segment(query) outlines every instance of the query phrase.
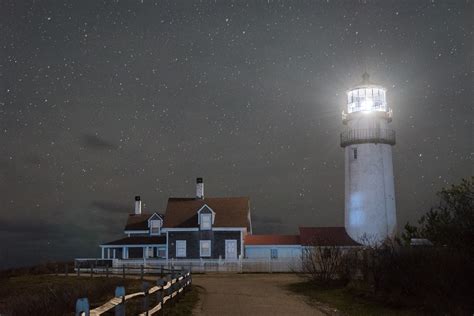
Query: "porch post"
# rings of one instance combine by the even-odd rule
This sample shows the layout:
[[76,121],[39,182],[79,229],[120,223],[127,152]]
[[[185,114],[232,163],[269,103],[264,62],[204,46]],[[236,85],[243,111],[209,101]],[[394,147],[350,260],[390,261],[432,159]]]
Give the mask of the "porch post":
[[107,248],[107,259],[111,259],[110,250],[110,248]]
[[104,259],[104,247],[101,247],[101,259]]
[[116,259],[116,250],[114,247],[112,252],[113,254],[113,259]]
[[124,246],[122,251],[122,255],[123,259],[128,259],[128,248],[125,246]]

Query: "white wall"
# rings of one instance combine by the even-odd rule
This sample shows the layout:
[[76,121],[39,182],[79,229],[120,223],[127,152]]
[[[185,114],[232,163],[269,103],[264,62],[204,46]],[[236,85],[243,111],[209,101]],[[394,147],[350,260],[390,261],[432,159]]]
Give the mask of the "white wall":
[[[379,240],[389,237],[393,237],[396,232],[396,214],[392,157],[392,150],[391,145],[385,144],[366,143],[353,145],[345,147],[345,224],[346,230],[350,237],[357,241],[365,234]],[[365,118],[349,121],[349,128],[356,129],[372,128],[377,120],[382,128],[388,128],[386,120],[368,116]],[[357,147],[357,159],[354,159],[353,151]]]
[[271,249],[277,249],[278,253],[278,259],[285,258],[300,258],[302,253],[301,246],[299,245],[254,245],[256,246],[249,245],[245,245],[245,258],[254,259],[271,259]]

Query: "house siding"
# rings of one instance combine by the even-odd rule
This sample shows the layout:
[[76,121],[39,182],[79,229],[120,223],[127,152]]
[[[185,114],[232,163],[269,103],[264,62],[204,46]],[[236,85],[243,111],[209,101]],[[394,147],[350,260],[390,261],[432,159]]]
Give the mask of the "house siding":
[[267,245],[257,246],[245,245],[245,257],[251,259],[271,259],[271,249],[276,249],[277,253],[278,259],[294,258],[300,258],[302,254],[302,250],[301,246],[297,245]]
[[[223,259],[225,258],[225,240],[237,240],[237,257],[240,255],[242,247],[241,242],[241,231],[219,231],[205,230],[201,231],[168,231],[168,258],[176,258],[176,240],[186,240],[186,259],[200,259],[200,240],[211,240],[211,257],[202,257],[205,258],[209,258],[216,259],[220,257]],[[181,257],[177,259],[185,259]]]

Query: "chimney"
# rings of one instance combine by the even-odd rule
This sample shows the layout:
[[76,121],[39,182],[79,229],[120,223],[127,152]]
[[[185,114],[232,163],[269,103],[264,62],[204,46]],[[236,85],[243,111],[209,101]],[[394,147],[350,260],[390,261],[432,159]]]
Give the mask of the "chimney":
[[196,181],[196,198],[199,199],[204,199],[204,187],[203,178],[197,178]]
[[135,196],[135,215],[140,215],[141,213],[141,200],[140,196]]

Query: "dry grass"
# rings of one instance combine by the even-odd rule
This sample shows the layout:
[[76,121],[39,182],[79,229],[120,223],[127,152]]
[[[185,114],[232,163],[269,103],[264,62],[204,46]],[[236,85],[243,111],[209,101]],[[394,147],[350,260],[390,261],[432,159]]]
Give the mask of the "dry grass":
[[88,297],[92,307],[98,306],[113,297],[115,286],[124,285],[129,293],[134,292],[139,290],[140,284],[139,280],[123,280],[119,278],[110,278],[66,277],[46,275],[26,275],[24,276],[17,276],[4,279],[0,283],[0,314],[13,315],[73,315],[76,300],[81,297]]

